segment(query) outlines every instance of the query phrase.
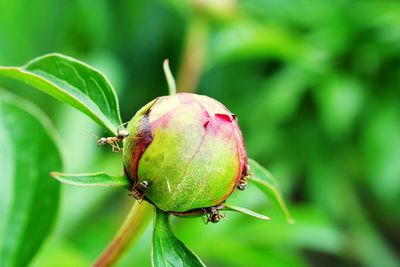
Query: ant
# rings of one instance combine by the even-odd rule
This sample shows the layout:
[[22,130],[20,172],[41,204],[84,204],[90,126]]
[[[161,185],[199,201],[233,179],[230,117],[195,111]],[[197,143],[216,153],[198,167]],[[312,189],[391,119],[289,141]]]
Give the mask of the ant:
[[214,223],[216,223],[220,221],[220,219],[226,217],[222,215],[221,215],[218,208],[216,207],[210,207],[210,208],[203,209],[204,213],[205,212],[206,217],[205,224],[208,224],[209,222]]
[[114,137],[102,137],[97,140],[97,144],[100,146],[104,146],[102,145],[108,144],[112,147],[112,151],[117,153],[121,151],[121,149],[117,142],[119,142],[123,141],[129,134],[129,133],[125,128],[121,130],[118,127],[117,131],[117,135]]
[[251,171],[249,165],[247,164],[245,169],[241,177],[237,186],[237,190],[238,189],[242,191],[246,188],[248,183],[248,179],[251,175]]
[[149,184],[148,181],[144,180],[144,181],[139,182],[134,185],[131,192],[130,196],[132,196],[137,200],[140,202],[142,201],[146,192],[149,188]]

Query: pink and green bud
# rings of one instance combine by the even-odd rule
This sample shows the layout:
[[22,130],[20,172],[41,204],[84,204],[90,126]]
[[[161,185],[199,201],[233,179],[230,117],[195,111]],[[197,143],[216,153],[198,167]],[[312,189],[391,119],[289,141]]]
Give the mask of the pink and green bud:
[[246,175],[247,155],[241,131],[235,115],[215,99],[200,95],[183,93],[158,98],[149,103],[136,113],[128,125],[129,136],[124,140],[123,158],[126,171],[135,186],[146,186],[144,194],[145,198],[162,210],[179,213],[201,208],[216,206],[224,202],[238,185],[240,179]]

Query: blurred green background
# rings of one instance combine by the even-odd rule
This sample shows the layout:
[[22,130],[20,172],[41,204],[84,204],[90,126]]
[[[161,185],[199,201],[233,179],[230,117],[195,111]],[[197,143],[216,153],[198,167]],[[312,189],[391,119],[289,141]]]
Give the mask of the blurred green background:
[[[249,155],[264,165],[277,177],[297,223],[288,226],[282,215],[254,187],[235,197],[243,206],[269,214],[274,220],[266,222],[231,213],[219,224],[205,226],[201,219],[173,219],[175,233],[210,266],[345,266],[388,267],[400,265],[400,1],[377,1],[250,0],[244,1],[223,0],[219,1],[205,0],[92,1],[84,0],[0,0],[0,65],[21,65],[33,58],[49,52],[60,52],[77,58],[97,67],[107,75],[118,92],[124,122],[128,121],[141,106],[156,97],[168,93],[162,70],[162,61],[169,57],[172,70],[176,75],[179,91],[193,91],[216,98],[237,114],[245,137]],[[33,262],[32,266],[89,266],[111,239],[132,204],[132,200],[123,189],[78,188],[63,186],[62,206],[55,229]],[[68,172],[106,171],[119,174],[122,160],[108,148],[97,148],[95,135],[104,134],[92,121],[73,109],[19,83],[0,78],[0,85],[34,102],[49,115],[59,131]],[[127,253],[117,266],[150,266],[151,226],[137,245]]]

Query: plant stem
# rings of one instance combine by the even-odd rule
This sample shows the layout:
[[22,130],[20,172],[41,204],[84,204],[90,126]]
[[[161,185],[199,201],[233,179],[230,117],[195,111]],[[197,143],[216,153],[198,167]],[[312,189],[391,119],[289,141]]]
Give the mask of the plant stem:
[[144,201],[140,203],[135,202],[130,211],[123,224],[117,233],[107,247],[96,261],[93,266],[96,267],[103,267],[110,266],[116,262],[127,248],[135,242],[145,230],[151,220],[151,218],[154,213],[152,205]]
[[208,36],[208,25],[206,19],[198,15],[190,22],[185,42],[185,46],[184,50],[180,69],[177,81],[178,81],[178,85],[179,91],[191,92],[195,92],[197,88],[198,82],[202,73],[205,55],[206,51],[206,47]]

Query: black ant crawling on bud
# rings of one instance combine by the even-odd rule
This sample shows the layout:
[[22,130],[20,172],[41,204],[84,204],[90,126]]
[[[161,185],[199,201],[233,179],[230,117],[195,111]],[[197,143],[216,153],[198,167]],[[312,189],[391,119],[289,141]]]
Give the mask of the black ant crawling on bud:
[[242,191],[246,188],[248,183],[248,179],[251,175],[251,171],[249,165],[247,164],[245,169],[241,177],[237,186],[237,189]]
[[102,146],[106,144],[108,144],[112,147],[112,151],[117,153],[122,151],[120,150],[122,150],[118,143],[124,140],[129,134],[129,133],[125,128],[121,130],[118,127],[117,132],[117,136],[113,137],[102,137],[97,140],[97,144],[100,146]]
[[149,184],[148,181],[144,180],[144,181],[139,182],[134,185],[132,189],[132,191],[130,195],[140,202],[142,201],[146,192],[149,188]]
[[226,217],[222,215],[221,215],[219,210],[218,207],[209,207],[211,208],[207,208],[203,209],[204,212],[206,216],[206,220],[204,220],[204,223],[207,224],[210,222],[212,223],[216,223],[220,221],[220,219]]

